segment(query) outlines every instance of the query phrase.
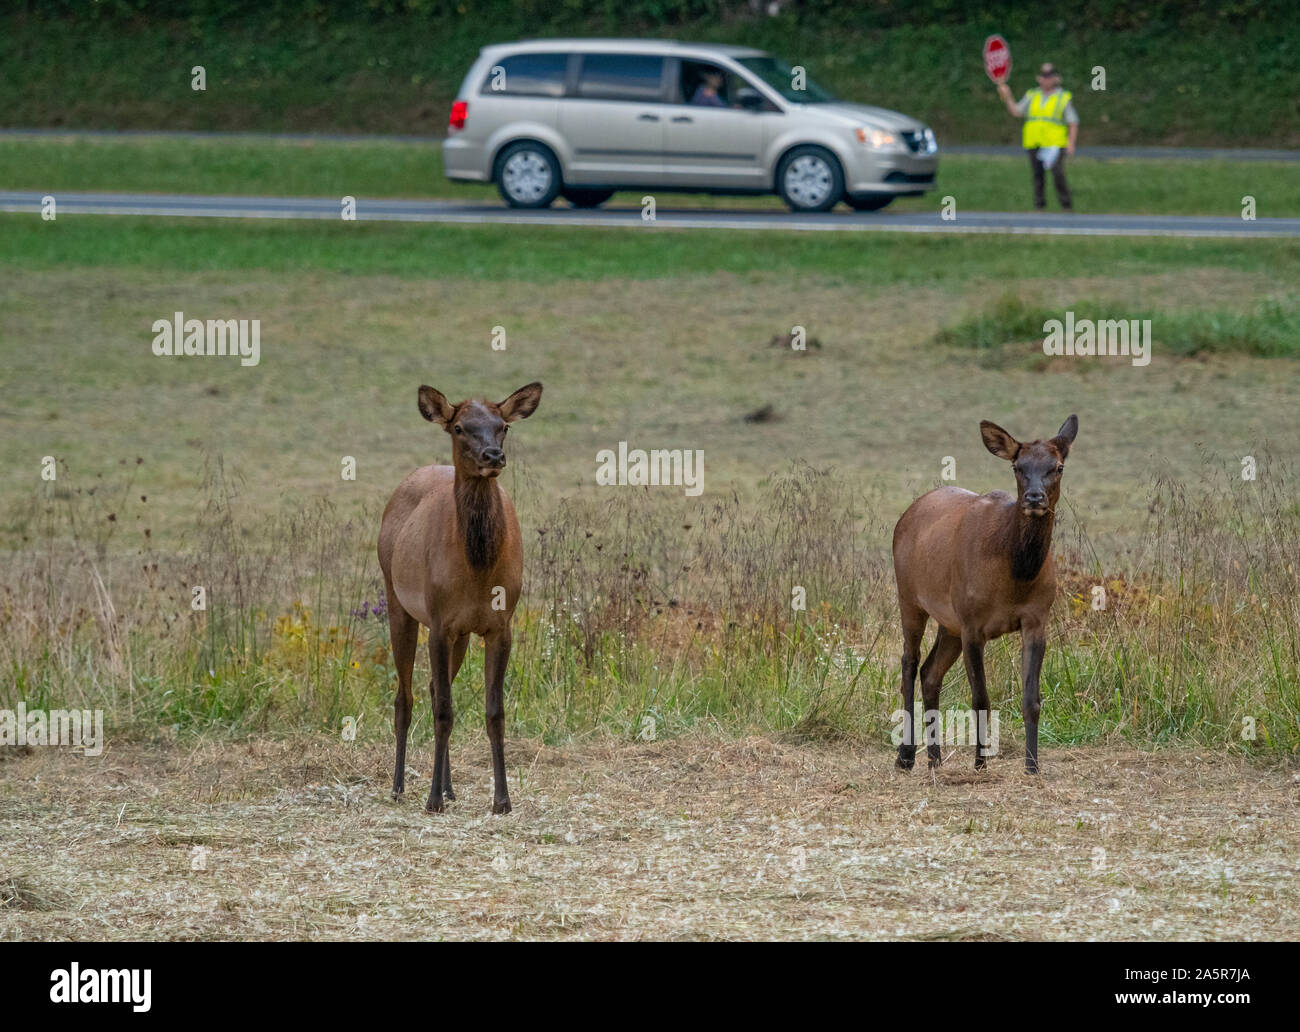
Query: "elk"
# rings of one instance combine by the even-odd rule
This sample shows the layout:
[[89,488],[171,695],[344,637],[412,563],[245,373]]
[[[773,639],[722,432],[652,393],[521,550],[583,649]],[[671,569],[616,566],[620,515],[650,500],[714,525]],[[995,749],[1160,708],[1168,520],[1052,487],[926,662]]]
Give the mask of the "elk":
[[[916,749],[913,716],[914,687],[922,638],[929,617],[938,623],[938,636],[919,671],[926,713],[937,712],[943,676],[961,654],[970,685],[976,721],[976,769],[986,768],[989,704],[983,661],[985,643],[1015,630],[1021,633],[1022,712],[1026,738],[1025,767],[1028,773],[1038,773],[1037,736],[1040,708],[1039,677],[1046,646],[1046,624],[1056,589],[1051,543],[1064,463],[1078,430],[1077,416],[1071,415],[1052,439],[1021,443],[991,421],[979,423],[987,451],[1010,462],[1018,484],[1015,498],[1000,490],[981,495],[956,487],[939,487],[913,502],[898,521],[893,534],[893,555],[903,636],[902,674],[903,734],[895,766],[907,770],[913,767]],[[926,738],[930,768],[941,763],[941,746],[932,726]]]
[[485,644],[485,698],[486,726],[491,748],[494,784],[492,814],[511,812],[504,757],[504,677],[511,649],[511,620],[522,585],[522,539],[513,504],[496,482],[506,464],[504,441],[509,424],[532,414],[540,402],[542,385],[534,381],[497,404],[475,399],[452,405],[441,392],[426,385],[418,389],[418,408],[425,419],[441,426],[452,440],[452,466],[431,465],[415,470],[402,481],[384,509],[377,551],[387,592],[392,651],[398,679],[395,707],[396,755],[392,794],[400,802],[404,792],[406,747],[413,702],[411,679],[420,623],[427,627],[435,739],[432,785],[425,809],[442,813],[445,799],[453,800],[448,751],[453,722],[451,686],[463,660],[471,633],[482,637]]

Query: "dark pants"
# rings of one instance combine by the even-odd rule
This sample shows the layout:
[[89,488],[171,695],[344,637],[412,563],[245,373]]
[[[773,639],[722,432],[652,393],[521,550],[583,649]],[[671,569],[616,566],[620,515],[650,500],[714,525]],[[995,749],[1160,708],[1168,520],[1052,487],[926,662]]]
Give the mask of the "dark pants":
[[[1062,148],[1051,170],[1056,191],[1062,210],[1072,210],[1072,199],[1064,168],[1067,152]],[[1041,210],[1046,207],[1045,184],[1045,169],[1038,157],[1038,147],[1027,150],[1032,171],[1034,199],[1034,208]]]

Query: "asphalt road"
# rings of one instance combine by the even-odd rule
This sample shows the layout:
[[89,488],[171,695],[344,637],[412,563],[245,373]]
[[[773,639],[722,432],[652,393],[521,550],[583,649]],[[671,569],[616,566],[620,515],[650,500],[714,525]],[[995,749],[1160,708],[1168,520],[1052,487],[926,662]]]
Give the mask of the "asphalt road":
[[[442,137],[423,135],[371,135],[340,133],[291,133],[181,130],[100,130],[41,128],[0,128],[0,138],[80,138],[97,139],[128,138],[239,140],[270,142],[338,142],[419,144],[437,147],[442,145]],[[1291,162],[1300,161],[1300,150],[1267,148],[1128,146],[1085,146],[1079,148],[1074,160],[1209,160]],[[940,154],[1022,157],[1023,151],[1019,145],[943,145]]]
[[[1063,214],[1058,212],[959,212],[953,221],[944,220],[939,213],[860,213],[843,210],[824,215],[796,215],[781,211],[709,210],[658,206],[654,222],[645,222],[639,208],[617,207],[588,210],[571,210],[561,203],[552,209],[537,211],[510,209],[502,205],[466,204],[433,200],[374,200],[358,198],[355,218],[364,221],[614,227],[641,226],[668,229],[724,229],[837,232],[990,233],[1045,235],[1208,237],[1300,237],[1300,218],[1264,218],[1249,222],[1237,217]],[[242,197],[92,193],[57,193],[58,216],[86,214],[179,217],[341,220],[340,198]],[[42,194],[29,191],[0,191],[0,211],[40,214]]]

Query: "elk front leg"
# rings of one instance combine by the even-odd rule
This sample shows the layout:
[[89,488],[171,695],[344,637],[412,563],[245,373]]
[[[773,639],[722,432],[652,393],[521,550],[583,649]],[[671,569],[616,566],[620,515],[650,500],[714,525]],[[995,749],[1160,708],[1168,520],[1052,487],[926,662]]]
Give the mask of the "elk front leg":
[[962,650],[961,637],[940,626],[935,642],[920,670],[920,679],[927,733],[927,752],[931,769],[940,766],[942,759],[942,741],[938,739],[939,721],[931,716],[939,712],[941,688],[944,676],[959,656]]
[[512,809],[508,793],[507,778],[504,754],[504,678],[511,650],[511,634],[508,626],[505,630],[491,634],[485,638],[485,704],[486,726],[491,748],[493,772],[493,814],[508,814]]
[[[450,665],[448,681],[449,685],[453,684],[464,659],[469,641],[469,635],[463,635],[454,642],[450,651]],[[442,774],[443,797],[447,800],[454,801],[456,797],[452,787],[448,750],[444,758],[444,764]]]
[[1029,628],[1022,626],[1022,677],[1023,687],[1022,710],[1026,741],[1025,768],[1028,773],[1035,774],[1039,772],[1038,759],[1038,724],[1041,707],[1041,697],[1039,688],[1041,667],[1045,653],[1045,633],[1042,626]]
[[984,649],[984,640],[980,637],[964,632],[962,638],[962,648],[964,663],[972,693],[972,708],[975,714],[976,726],[976,746],[975,769],[980,770],[987,768],[987,757],[989,718],[989,700],[986,685],[983,657]]
[[425,809],[436,814],[444,810],[445,775],[449,770],[449,740],[454,721],[449,674],[452,646],[440,629],[431,629],[429,636],[429,653],[431,673],[430,690],[434,711],[435,752],[431,790]]

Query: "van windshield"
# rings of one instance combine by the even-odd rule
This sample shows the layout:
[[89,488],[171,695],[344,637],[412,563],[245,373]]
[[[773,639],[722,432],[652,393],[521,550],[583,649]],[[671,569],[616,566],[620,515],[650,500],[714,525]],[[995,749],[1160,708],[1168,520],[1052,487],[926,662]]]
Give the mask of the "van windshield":
[[797,81],[794,68],[785,61],[770,55],[764,55],[759,57],[739,58],[739,63],[792,103],[826,103],[835,101],[835,97],[804,73],[801,82]]

